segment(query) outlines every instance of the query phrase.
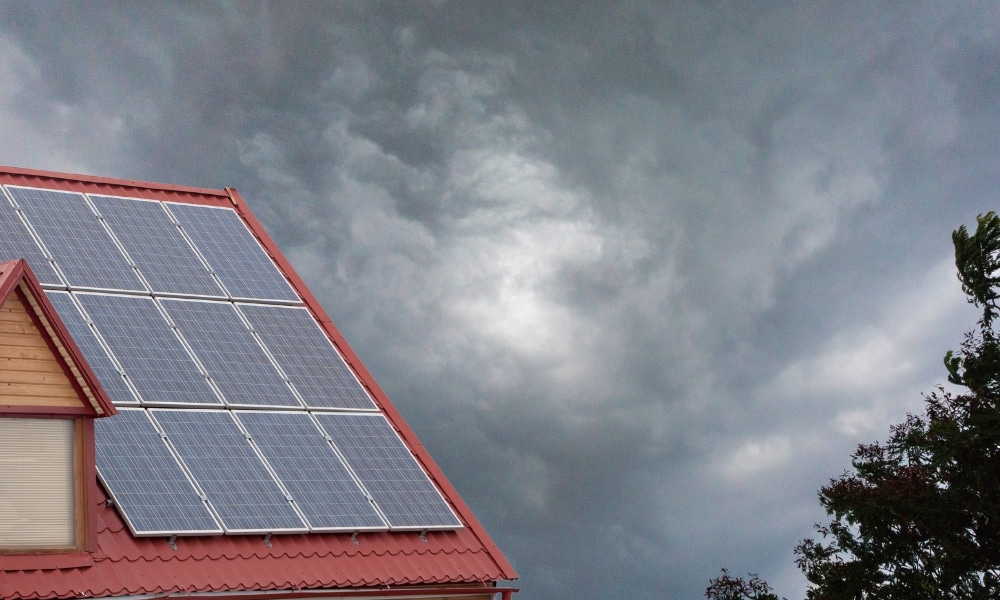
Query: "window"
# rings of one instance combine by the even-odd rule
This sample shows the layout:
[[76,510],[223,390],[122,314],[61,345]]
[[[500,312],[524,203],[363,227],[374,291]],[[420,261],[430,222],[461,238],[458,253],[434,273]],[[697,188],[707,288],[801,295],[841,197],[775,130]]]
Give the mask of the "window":
[[3,417],[0,421],[0,552],[18,551],[73,550],[80,548],[85,516],[77,499],[83,497],[80,477],[83,422],[79,419],[55,418],[25,418]]

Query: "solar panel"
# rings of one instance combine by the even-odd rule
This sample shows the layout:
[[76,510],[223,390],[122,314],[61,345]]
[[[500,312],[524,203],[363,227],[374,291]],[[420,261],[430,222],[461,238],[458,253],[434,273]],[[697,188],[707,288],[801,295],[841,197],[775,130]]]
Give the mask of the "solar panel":
[[12,205],[0,194],[0,261],[5,261],[23,258],[27,260],[30,267],[41,283],[48,284],[63,284],[47,258],[32,236]]
[[199,411],[172,409],[158,409],[151,412],[219,515],[227,532],[249,533],[254,532],[267,533],[281,531],[307,531],[305,526],[286,497],[235,422],[230,411]]
[[242,411],[237,413],[237,418],[252,436],[254,442],[291,494],[313,529],[348,530],[373,529],[386,529],[386,525],[335,453],[323,434],[306,413],[259,411]]
[[242,217],[233,208],[11,186],[4,187],[9,197],[0,197],[0,259],[25,257],[46,287],[69,287],[71,292],[48,290],[47,294],[105,390],[118,406],[145,405],[96,422],[98,472],[134,534],[152,535],[461,528],[462,523],[377,405]]
[[101,385],[116,405],[138,404],[138,402],[126,383],[117,367],[107,353],[105,349],[74,303],[68,292],[63,292],[48,290],[46,294],[70,333]]
[[117,415],[95,420],[96,456],[98,473],[133,533],[137,535],[160,535],[221,533],[222,530],[177,462],[144,410],[122,409]]
[[119,362],[144,403],[195,404],[221,404],[202,374],[150,297],[82,293],[75,295]]
[[383,415],[378,414],[315,413],[315,416],[365,487],[370,493],[393,529],[401,528],[414,529],[455,528],[462,526],[444,499]]
[[153,291],[189,295],[225,297],[224,293],[195,252],[184,238],[159,201],[133,199],[109,196],[91,195],[91,200],[111,230],[133,260]]
[[145,291],[145,287],[132,269],[119,249],[85,201],[82,194],[68,192],[8,186],[8,190],[67,279],[70,286],[112,290]]
[[232,303],[222,302],[161,299],[162,305],[229,404],[245,406],[277,406],[302,407],[291,390],[239,316]]
[[233,298],[250,299],[268,299],[292,302],[301,302],[299,298],[242,220],[233,209],[197,205],[169,203],[168,208],[188,236],[209,264]]
[[240,309],[309,407],[318,408],[373,409],[377,407],[306,308],[270,305],[237,304]]

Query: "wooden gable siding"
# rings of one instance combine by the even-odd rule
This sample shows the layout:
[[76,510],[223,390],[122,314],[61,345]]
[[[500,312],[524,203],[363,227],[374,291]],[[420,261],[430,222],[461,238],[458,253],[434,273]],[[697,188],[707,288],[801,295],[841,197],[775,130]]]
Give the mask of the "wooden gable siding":
[[79,394],[68,377],[61,361],[54,353],[45,336],[38,328],[23,302],[17,294],[11,294],[0,309],[0,405],[21,406],[78,407],[82,406]]

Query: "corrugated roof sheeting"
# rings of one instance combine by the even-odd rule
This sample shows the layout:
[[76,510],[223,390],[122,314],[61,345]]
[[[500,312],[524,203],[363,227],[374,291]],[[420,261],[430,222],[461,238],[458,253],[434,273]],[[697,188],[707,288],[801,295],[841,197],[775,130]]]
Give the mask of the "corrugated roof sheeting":
[[106,496],[100,494],[98,546],[93,567],[0,572],[0,598],[44,599],[173,593],[387,587],[496,581],[505,575],[469,529],[426,532],[426,544],[417,532],[358,533],[356,546],[348,534],[307,534],[271,536],[269,548],[261,536],[204,536],[175,538],[176,551],[171,548],[167,538],[133,538],[114,508],[105,505]]

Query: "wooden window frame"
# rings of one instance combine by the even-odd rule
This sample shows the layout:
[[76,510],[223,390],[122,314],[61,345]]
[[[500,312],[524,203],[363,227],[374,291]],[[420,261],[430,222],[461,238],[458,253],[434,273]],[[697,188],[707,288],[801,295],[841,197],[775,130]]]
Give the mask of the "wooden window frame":
[[34,556],[75,555],[93,552],[97,547],[97,507],[94,502],[97,497],[96,464],[93,417],[71,414],[76,411],[56,411],[38,412],[39,407],[29,407],[33,410],[25,410],[21,407],[6,407],[0,408],[0,419],[16,418],[31,419],[56,419],[71,420],[73,424],[72,456],[73,490],[74,544],[67,546],[41,547],[0,547],[0,557],[29,555]]

